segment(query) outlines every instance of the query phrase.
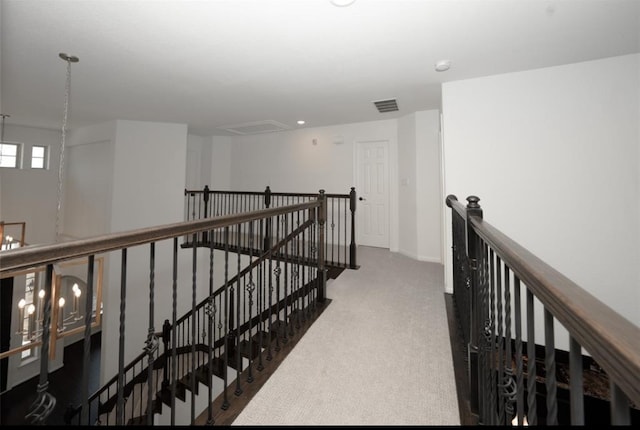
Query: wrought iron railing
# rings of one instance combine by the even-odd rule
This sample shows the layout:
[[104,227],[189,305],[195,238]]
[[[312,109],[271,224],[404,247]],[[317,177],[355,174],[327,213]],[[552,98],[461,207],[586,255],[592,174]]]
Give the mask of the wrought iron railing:
[[[228,408],[232,400],[227,398],[227,387],[234,383],[236,394],[253,381],[252,371],[261,369],[262,360],[270,360],[272,348],[277,349],[298,326],[301,319],[308,318],[325,299],[327,274],[324,262],[324,225],[326,221],[326,199],[322,190],[315,200],[285,206],[184,222],[43,246],[34,246],[3,252],[0,277],[8,277],[24,269],[45,266],[48,274],[45,288],[43,350],[47,351],[51,318],[51,274],[54,264],[74,258],[88,257],[89,284],[93,279],[94,261],[97,254],[119,254],[121,259],[118,355],[118,374],[93,395],[88,394],[88,375],[90,367],[90,319],[85,320],[82,390],[82,404],[66,412],[68,421],[81,424],[153,424],[164,403],[170,410],[170,424],[175,425],[176,398],[186,400],[186,390],[190,391],[191,425],[202,411],[195,409],[199,380],[208,386],[207,413],[210,424],[214,421],[213,398],[217,393],[224,397],[222,408]],[[195,241],[205,232],[211,236],[222,230],[223,250],[216,250],[211,240],[208,250],[210,276],[205,280],[196,279],[198,252],[208,252],[196,246],[186,251],[192,257],[191,310],[181,318],[177,318],[178,265],[179,239],[188,235]],[[127,252],[138,247],[148,247],[149,263],[149,322],[147,327],[130,327],[125,324],[127,294],[142,294],[140,286],[127,287]],[[172,322],[166,321],[161,332],[154,327],[156,270],[155,244],[173,244],[173,268],[172,283]],[[48,391],[48,356],[43,353],[36,399],[27,417],[31,423],[44,424],[55,406],[55,399]],[[281,224],[284,231],[269,236],[280,239],[255,255],[243,256],[231,253],[230,246],[240,247],[241,235],[236,235],[237,243],[232,242],[231,231],[248,231],[249,248],[256,229],[277,230]],[[125,339],[137,330],[145,330],[147,335],[142,354],[128,364],[124,364]],[[197,304],[197,282],[207,282],[209,293]],[[214,256],[224,259],[224,274],[214,273]],[[229,277],[229,266],[237,268],[235,276]],[[222,279],[222,286],[214,290],[215,279]],[[301,222],[290,228],[291,217]],[[228,377],[229,369],[234,369],[235,379]],[[92,298],[89,292],[86,299],[90,305]]]
[[[495,425],[528,424],[532,425],[585,424],[585,397],[582,347],[605,372],[609,383],[610,420],[613,425],[629,424],[640,403],[640,329],[485,221],[477,197],[469,196],[466,208],[451,194],[445,201],[452,210],[454,300],[468,346],[468,368],[471,410],[477,415],[480,424]],[[558,376],[554,329],[557,322],[569,333],[568,376],[569,410],[567,422],[558,422]],[[535,305],[542,306],[544,330],[544,346],[535,345]],[[536,356],[542,348],[544,355],[541,369]],[[537,404],[540,394],[544,395],[544,405]],[[543,378],[542,394],[537,382]]]
[[[185,212],[185,220],[194,220],[253,211],[269,208],[279,207],[316,200],[317,194],[307,193],[292,193],[272,192],[268,185],[264,192],[242,191],[229,191],[211,190],[206,186],[201,190],[185,190],[184,194],[185,198],[184,208]],[[356,190],[352,187],[348,194],[326,194],[327,218],[325,226],[325,252],[326,264],[335,267],[357,269],[357,250],[355,232]],[[255,245],[266,249],[272,241],[278,240],[280,237],[270,237],[271,230],[265,227],[265,231],[255,231]],[[239,233],[242,237],[240,246],[245,253],[248,249],[249,238],[246,231],[241,232],[232,229],[231,234],[232,238]],[[198,246],[208,246],[209,237],[207,231],[197,237]],[[216,232],[212,238],[215,247],[222,248],[221,232]],[[193,237],[184,237],[183,247],[191,247]],[[289,221],[291,228],[300,222],[292,217]],[[278,230],[274,230],[273,234],[283,234],[284,225]]]

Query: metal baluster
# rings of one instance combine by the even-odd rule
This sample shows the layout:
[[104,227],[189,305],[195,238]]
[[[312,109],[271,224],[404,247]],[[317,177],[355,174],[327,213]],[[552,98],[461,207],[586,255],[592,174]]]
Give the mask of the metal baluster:
[[517,395],[516,399],[517,407],[517,413],[518,425],[524,425],[524,381],[523,368],[522,345],[522,323],[521,300],[521,291],[520,280],[516,275],[514,278],[514,308],[516,318],[515,323],[516,339],[515,343],[516,365],[516,375]]
[[120,312],[119,339],[118,391],[116,415],[116,425],[124,425],[124,371],[125,325],[126,290],[127,248],[122,249],[121,264]]
[[497,425],[504,425],[504,411],[505,401],[504,394],[501,388],[504,384],[503,380],[504,376],[503,336],[503,318],[502,295],[502,278],[501,273],[502,263],[500,257],[497,255],[496,266],[496,294],[497,316],[497,335],[495,342],[497,348],[498,368],[497,378],[498,400],[498,416]]
[[240,382],[242,371],[242,358],[240,352],[240,318],[241,302],[240,298],[241,290],[240,278],[241,268],[241,255],[240,251],[241,243],[241,224],[238,224],[237,251],[237,289],[236,293],[237,297],[236,306],[237,309],[236,316],[237,321],[235,331],[236,329],[235,343],[237,368],[236,387],[234,394],[239,397],[242,393]]
[[[289,243],[287,243],[284,248],[284,252],[285,251],[283,264],[284,268],[283,284],[284,288],[284,293],[283,291],[284,299],[283,309],[284,313],[284,327],[282,339],[282,343],[285,344],[288,342],[289,326],[289,321],[287,300],[289,296],[288,293],[288,269],[289,261],[288,263],[289,251]],[[288,214],[284,214],[284,220],[283,237],[287,237],[288,233]]]
[[154,355],[158,348],[158,339],[155,334],[154,321],[154,298],[155,276],[155,244],[153,241],[150,245],[150,266],[149,303],[149,322],[148,335],[146,343],[145,351],[148,355],[148,366],[147,385],[148,389],[147,406],[147,425],[153,425],[153,389]]
[[490,289],[489,298],[490,306],[488,314],[489,318],[488,330],[486,335],[487,347],[488,373],[488,384],[490,397],[489,402],[489,412],[487,424],[493,425],[496,424],[496,397],[495,366],[494,354],[495,352],[495,343],[494,339],[495,335],[495,320],[496,316],[495,293],[495,275],[496,271],[493,251],[491,248],[490,253]]
[[545,355],[545,363],[546,375],[545,379],[546,385],[546,394],[547,416],[546,425],[557,425],[557,392],[556,369],[555,351],[554,324],[553,316],[545,307],[544,312],[545,334],[545,344],[546,348]]
[[[263,317],[264,303],[265,286],[264,273],[264,269],[266,262],[263,260],[260,264],[258,270],[258,294],[257,315],[259,316],[258,321],[258,347],[259,355],[257,368],[260,372],[264,369],[263,360],[263,340],[264,328],[265,326]],[[264,237],[263,224],[261,219],[260,222],[260,238]]]
[[172,346],[171,353],[171,425],[175,426],[175,417],[176,411],[175,405],[177,373],[176,347],[177,339],[176,320],[177,322],[177,288],[178,256],[178,239],[174,237],[173,246],[173,266],[172,281],[172,314],[171,337]]
[[[89,384],[90,362],[91,336],[91,331],[93,302],[94,266],[95,256],[91,254],[88,258],[87,281],[85,300],[85,310],[84,321],[85,327],[84,331],[83,358],[82,389],[82,402],[80,423],[86,426],[90,424],[89,414],[90,412],[88,398],[89,400]],[[95,312],[99,312],[98,308]]]
[[533,293],[528,288],[526,296],[527,298],[527,385],[528,419],[528,423],[533,426],[537,425],[537,410],[536,387],[536,359],[535,336],[535,330],[534,297]]
[[517,393],[515,381],[513,377],[513,360],[511,344],[512,344],[512,338],[511,327],[512,323],[511,306],[510,279],[510,270],[505,263],[504,268],[504,284],[505,316],[505,367],[503,377],[502,391],[505,399],[505,424],[509,426],[514,416],[514,405]]
[[[281,294],[280,289],[280,275],[281,273],[280,262],[282,254],[282,247],[279,251],[280,255],[276,260],[276,268],[274,269],[274,273],[276,277],[276,313],[277,317],[276,321],[277,325],[276,330],[276,345],[275,350],[280,352],[280,332],[281,328],[280,311],[280,298]],[[276,233],[279,243],[280,237],[280,215],[277,215],[276,222]]]
[[[248,294],[248,307],[249,311],[248,328],[248,334],[249,356],[247,383],[250,383],[254,381],[252,370],[253,365],[252,334],[252,315],[253,297],[253,293],[256,288],[256,286],[253,280],[253,273],[254,269],[250,269],[249,274],[249,283],[245,287]],[[249,246],[251,251],[249,254],[249,267],[252,263],[253,251],[253,220],[249,224]]]
[[51,314],[51,298],[53,274],[53,264],[48,264],[46,268],[45,290],[43,320],[42,345],[41,349],[39,381],[37,387],[37,396],[34,402],[30,405],[29,411],[24,418],[32,424],[43,425],[55,407],[56,403],[55,397],[47,391],[49,383],[48,384],[50,338]]
[[569,369],[570,373],[569,377],[570,389],[570,403],[571,425],[584,425],[584,402],[583,379],[583,365],[582,360],[581,347],[577,340],[570,335],[570,356]]
[[209,245],[209,287],[208,304],[205,311],[207,315],[208,319],[207,360],[207,388],[208,397],[207,410],[207,425],[213,425],[214,421],[213,414],[213,382],[214,326],[216,307],[214,300],[214,238],[213,240],[214,230],[211,230],[209,234],[211,238]]
[[610,402],[611,412],[611,425],[630,425],[631,423],[629,404],[629,400],[623,391],[612,381],[610,381],[611,403]]
[[[196,347],[197,337],[196,326],[197,318],[196,313],[197,275],[197,247],[194,245],[192,253],[192,287],[191,322],[191,372],[190,376],[191,388],[191,425],[195,424],[195,393],[196,385],[195,374],[196,352]],[[193,233],[193,238],[195,243],[197,237],[197,233]]]
[[[273,248],[269,247],[268,252],[268,270],[267,274],[268,278],[268,288],[269,294],[268,303],[269,301],[268,308],[269,309],[268,316],[269,319],[268,324],[267,351],[267,355],[266,360],[271,361],[272,359],[272,353],[271,348],[272,344],[273,322],[272,324],[273,288],[273,282],[272,275],[273,271],[272,260],[272,249]],[[270,220],[267,224],[267,228],[269,237],[272,237],[272,223]]]
[[228,301],[229,291],[228,264],[229,250],[229,226],[225,227],[224,252],[224,265],[225,269],[224,277],[225,281],[224,298],[225,303],[224,306],[225,313],[224,324],[224,334],[225,338],[224,347],[223,380],[224,378],[223,395],[223,403],[220,409],[227,410],[230,405],[227,394],[228,380],[229,352],[228,351],[229,347],[228,334],[228,319],[229,299]]

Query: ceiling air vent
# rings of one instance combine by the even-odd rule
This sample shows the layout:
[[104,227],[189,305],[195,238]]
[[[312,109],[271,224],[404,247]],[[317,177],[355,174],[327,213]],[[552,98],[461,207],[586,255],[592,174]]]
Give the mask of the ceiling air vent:
[[281,131],[290,129],[287,125],[271,120],[265,120],[263,121],[259,121],[233,125],[222,126],[218,128],[240,135],[256,134]]
[[394,99],[387,99],[389,100],[385,100],[375,101],[373,102],[380,113],[383,113],[396,111],[400,110],[398,108],[397,101]]

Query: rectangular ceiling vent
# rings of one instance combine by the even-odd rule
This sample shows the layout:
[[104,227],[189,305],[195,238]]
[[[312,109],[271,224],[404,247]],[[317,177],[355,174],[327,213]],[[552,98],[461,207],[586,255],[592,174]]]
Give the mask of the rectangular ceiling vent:
[[222,126],[217,128],[226,130],[226,131],[240,135],[244,135],[265,133],[281,131],[291,129],[287,125],[271,120],[251,122],[233,125]]
[[398,108],[397,101],[394,99],[387,99],[389,100],[385,100],[375,101],[373,102],[380,113],[383,113],[396,111],[400,110]]

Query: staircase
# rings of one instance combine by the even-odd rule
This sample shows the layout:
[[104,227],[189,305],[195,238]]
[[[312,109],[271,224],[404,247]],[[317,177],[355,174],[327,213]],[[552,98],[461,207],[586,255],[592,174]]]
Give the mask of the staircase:
[[[214,400],[213,405],[225,404],[223,391],[227,386],[227,397],[234,402],[244,395],[243,403],[249,402],[244,391],[251,391],[251,397],[267,379],[284,357],[328,303],[322,306],[300,309],[290,313],[287,321],[281,320],[273,321],[270,330],[255,332],[250,338],[246,336],[239,342],[230,342],[226,362],[222,348],[216,349],[209,363],[208,345],[202,343],[196,344],[195,355],[189,345],[176,350],[175,406],[172,413],[172,387],[164,377],[165,363],[171,373],[171,350],[163,352],[154,362],[152,376],[151,425],[189,425],[195,417],[207,418],[210,395]],[[149,425],[148,411],[149,403],[149,374],[147,365],[124,387],[124,424],[129,425]],[[117,395],[108,396],[103,394],[104,400],[99,403],[96,425],[115,425],[117,421]],[[216,421],[230,418],[224,408],[211,411]],[[234,418],[241,409],[236,404],[233,414]],[[257,385],[248,389],[247,384]],[[242,380],[238,384],[238,375]],[[239,395],[237,386],[241,386]]]

